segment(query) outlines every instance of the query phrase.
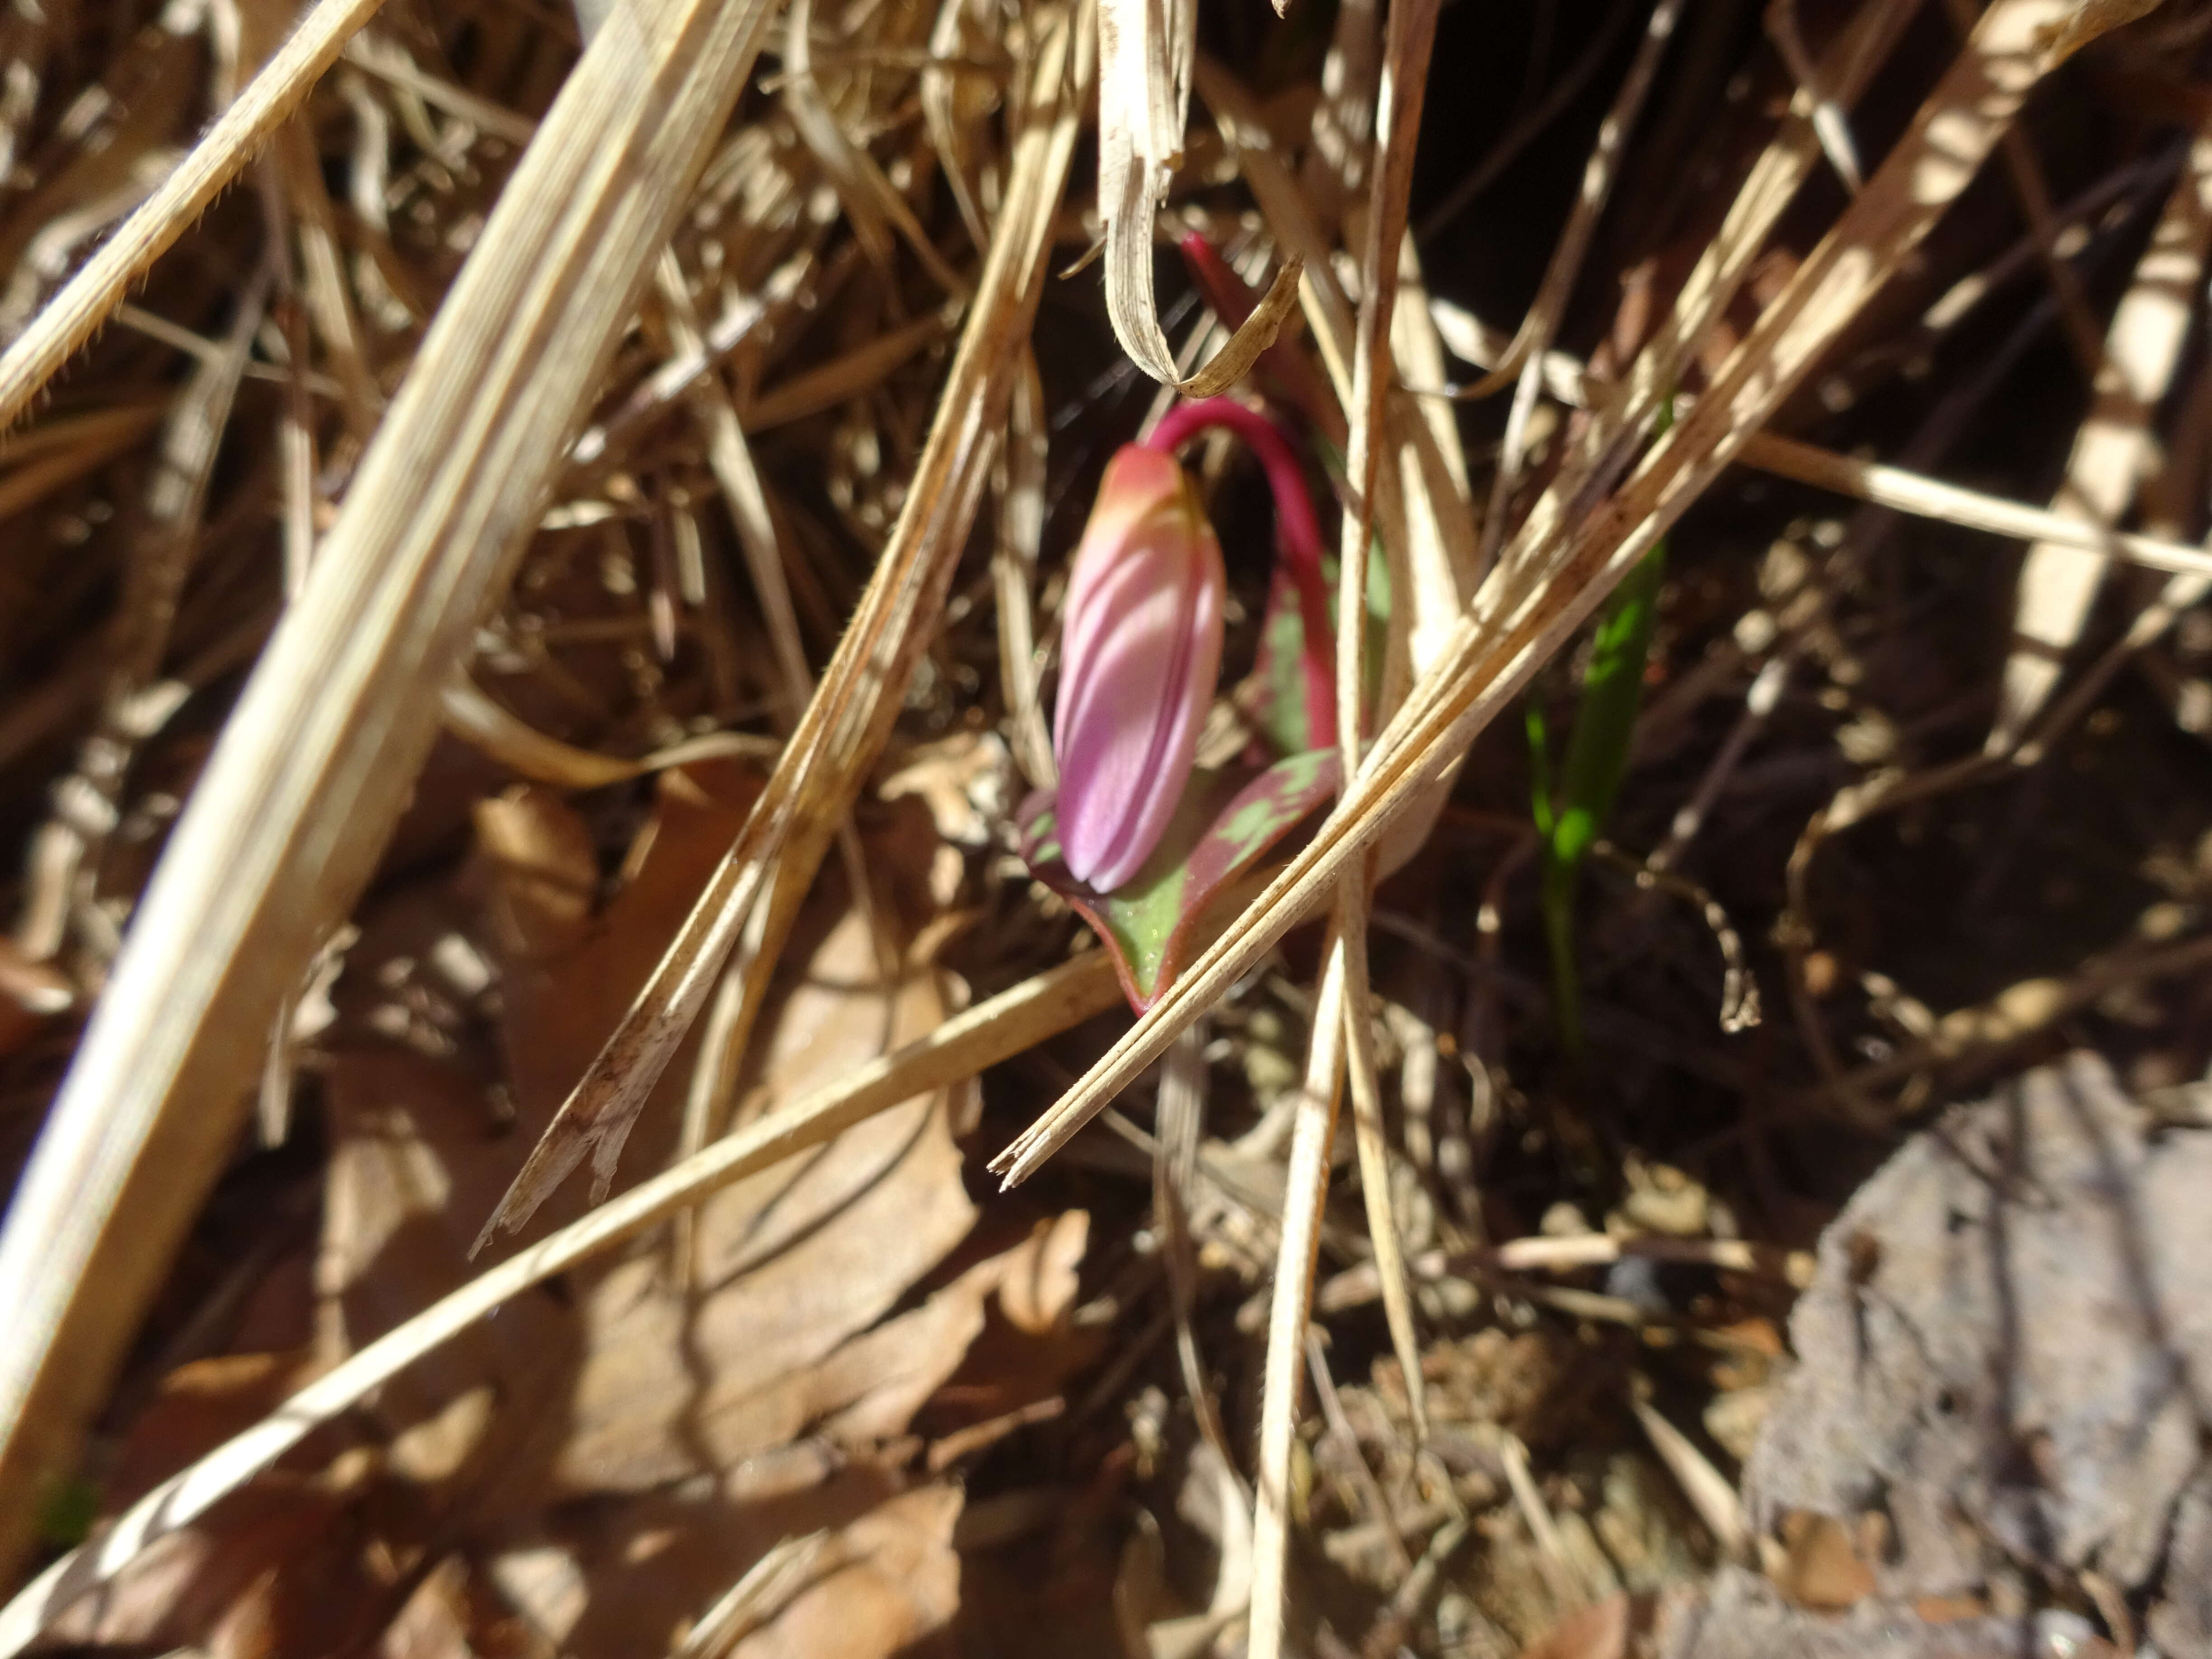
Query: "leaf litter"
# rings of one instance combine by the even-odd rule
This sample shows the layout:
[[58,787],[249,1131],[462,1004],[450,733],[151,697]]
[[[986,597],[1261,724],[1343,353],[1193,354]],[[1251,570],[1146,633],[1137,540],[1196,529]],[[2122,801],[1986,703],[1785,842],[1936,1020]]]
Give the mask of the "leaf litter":
[[[722,1189],[702,1204],[680,1278],[663,1239],[518,1300],[378,1393],[340,1451],[312,1444],[291,1462],[322,1467],[266,1476],[135,1572],[82,1639],[190,1641],[253,1617],[246,1602],[270,1563],[307,1572],[298,1537],[322,1535],[332,1572],[368,1548],[392,1564],[391,1581],[353,1583],[359,1613],[439,1624],[463,1652],[487,1640],[485,1607],[503,1598],[545,1651],[630,1652],[643,1634],[666,1645],[780,1539],[823,1534],[807,1580],[718,1652],[808,1653],[832,1630],[842,1651],[890,1653],[948,1622],[957,1606],[959,1495],[903,1449],[925,1406],[939,1440],[1054,1394],[1094,1348],[1068,1327],[1085,1245],[1085,1217],[1073,1211],[999,1249],[977,1234],[957,1140],[974,1128],[974,1087],[965,1085],[869,1119],[803,1162]],[[459,1055],[334,1043],[322,1070],[331,1135],[311,1333],[297,1351],[198,1362],[173,1375],[143,1421],[118,1502],[270,1407],[318,1368],[403,1322],[471,1273],[468,1246],[512,1170],[514,1137],[542,1124],[658,955],[759,781],[727,765],[665,775],[629,854],[629,878],[601,908],[587,827],[558,796],[526,787],[483,803],[476,853],[465,868],[501,992],[489,1032],[512,1089],[505,1124],[481,1073]],[[939,1023],[953,985],[925,961],[883,984],[871,929],[901,908],[851,906],[832,880],[793,934],[806,964],[765,1016],[748,1099],[802,1091]],[[891,810],[868,843],[874,879],[911,883],[910,908],[927,911],[927,821],[906,806]],[[988,1389],[949,1387],[983,1340],[997,1350]],[[281,1651],[339,1638],[290,1623],[267,1638]],[[404,934],[371,914],[364,950]],[[159,1602],[152,1622],[133,1623],[131,1607]]]
[[[54,1155],[9,1214],[0,1553],[48,1574],[0,1616],[0,1644],[237,1653],[966,1653],[1437,1655],[2188,1653],[2211,1649],[2191,1193],[2207,1047],[2203,354],[2191,277],[2202,233],[2202,8],[2130,3],[1468,6],[1425,8],[840,6],[313,8],[307,21],[214,1],[0,19],[0,403],[28,422],[0,446],[0,793],[15,931],[0,944],[0,1146],[14,1170],[51,1109]],[[1032,879],[1018,807],[1045,787],[1066,558],[1100,464],[1164,412],[1160,381],[1262,403],[1328,463],[1342,532],[1386,573],[1338,676],[1381,715],[1349,776],[1326,756],[1216,862],[1109,896]],[[1527,767],[1503,687],[1563,725],[1604,588],[1667,535],[1625,769],[1568,927],[1585,1031],[1563,1044]],[[1249,466],[1190,452],[1230,560],[1229,694],[1214,710],[1226,793],[1255,725],[1297,756],[1301,687]],[[548,1180],[523,1226],[471,1251],[581,1078],[623,1111],[609,1204]],[[237,783],[254,757],[379,757],[279,809]],[[1062,1097],[1034,1188],[998,1195],[981,1166]],[[348,609],[352,560],[425,559],[404,606]],[[1132,1040],[1086,917],[1139,963]],[[453,365],[537,328],[520,380]],[[2127,478],[2075,477],[2119,423]],[[196,848],[227,875],[146,884]],[[382,678],[325,695],[354,643]]]

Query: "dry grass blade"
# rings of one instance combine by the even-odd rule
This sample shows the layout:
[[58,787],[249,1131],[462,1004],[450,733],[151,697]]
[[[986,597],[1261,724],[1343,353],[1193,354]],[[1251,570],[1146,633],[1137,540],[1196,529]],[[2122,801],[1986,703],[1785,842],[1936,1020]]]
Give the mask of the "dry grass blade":
[[840,1564],[830,1534],[818,1531],[782,1542],[769,1551],[702,1614],[687,1638],[672,1653],[672,1659],[716,1659],[731,1652],[739,1639],[762,1626],[810,1583],[817,1580]]
[[2023,767],[2039,764],[2057,737],[2071,730],[2123,665],[2151,646],[2212,590],[2212,550],[2206,551],[2203,574],[2180,574],[2171,577],[2156,596],[2131,618],[2125,631],[2048,711],[2033,732],[2012,752],[2013,762]]
[[[0,1559],[21,1548],[47,1481],[71,1462],[77,1437],[174,1245],[210,1184],[258,1073],[271,1016],[319,940],[359,896],[437,730],[440,688],[465,658],[486,604],[503,589],[573,428],[690,184],[742,85],[765,29],[769,7],[672,1],[625,8],[594,39],[511,179],[356,477],[343,509],[246,690],[167,849],[0,1237],[0,1302],[9,1308],[16,1337],[0,1362]],[[319,62],[296,38],[277,63]],[[70,338],[71,311],[41,338]]]
[[121,700],[140,692],[159,675],[191,562],[193,533],[198,526],[224,431],[266,302],[270,284],[266,270],[240,298],[220,357],[198,365],[175,401],[162,432],[158,462],[146,494],[146,525],[132,547],[124,599],[111,700]]
[[1009,428],[1000,457],[997,542],[992,564],[996,605],[1001,684],[1012,719],[1013,750],[1024,775],[1042,788],[1057,784],[1057,769],[1042,700],[1033,607],[1036,573],[1045,528],[1048,430],[1044,394],[1033,355],[1024,350],[1009,410]]
[[[756,597],[762,607],[788,708],[787,720],[794,721],[813,689],[769,505],[744,431],[725,387],[717,380],[705,377],[690,392],[694,416],[707,445],[708,460],[735,529]],[[677,362],[705,359],[708,348],[699,319],[673,258],[663,256],[656,273],[656,288],[665,308]]]
[[0,478],[0,520],[12,517],[131,449],[161,419],[159,408],[125,408],[75,416],[24,434],[8,447],[7,458],[15,465]]
[[295,122],[277,130],[266,163],[275,181],[273,191],[288,207],[296,247],[296,285],[315,335],[324,345],[342,391],[342,404],[353,434],[365,441],[374,428],[383,402],[364,355],[363,333],[342,272],[337,215],[329,196],[309,134]]
[[[589,1155],[603,1195],[635,1115],[717,980],[771,871],[777,883],[805,883],[828,837],[811,836],[805,858],[779,861],[796,826],[836,824],[888,735],[914,665],[933,630],[955,564],[975,516],[1004,423],[1018,362],[1003,342],[1026,336],[1041,289],[1050,234],[1075,144],[1077,96],[1091,70],[1083,28],[1061,18],[1048,31],[1035,68],[1002,212],[935,420],[899,519],[858,611],[758,803],[652,976],[530,1156],[478,1242],[519,1224]],[[772,928],[763,932],[762,952],[772,959],[781,945]]]
[[1622,161],[1626,138],[1635,125],[1682,10],[1682,0],[1659,0],[1650,16],[1642,44],[1592,148],[1573,209],[1524,321],[1499,365],[1474,390],[1478,396],[1495,388],[1518,371],[1484,530],[1485,562],[1497,546],[1524,456],[1528,423],[1545,377],[1546,360]]
[[1251,1659],[1276,1659],[1284,1650],[1292,1453],[1296,1443],[1305,1357],[1304,1338],[1310,1310],[1343,1071],[1346,963],[1341,937],[1332,936],[1314,1006],[1312,1036],[1304,1083],[1298,1097],[1283,1201],[1283,1224],[1271,1301],[1264,1367],[1253,1531],[1253,1577],[1247,1651]]
[[918,94],[927,129],[967,231],[979,252],[988,246],[989,231],[969,173],[973,143],[969,123],[963,119],[958,78],[942,64],[957,55],[963,43],[963,24],[969,23],[975,0],[943,0],[930,37],[930,56],[936,62],[922,72]]
[[1484,527],[1484,565],[1498,545],[1524,459],[1529,422],[1546,377],[1547,358],[1622,161],[1626,138],[1634,127],[1681,12],[1681,0],[1658,0],[1632,68],[1601,128],[1587,162],[1580,191],[1528,313],[1501,364],[1474,389],[1480,395],[1519,368]]
[[1632,1377],[1628,1402],[1639,1425],[1728,1559],[1747,1562],[1752,1553],[1753,1534],[1733,1484],[1717,1470],[1695,1443],[1650,1402],[1648,1383],[1639,1376]]
[[1560,1608],[1574,1608],[1589,1598],[1571,1563],[1561,1534],[1530,1469],[1528,1450],[1518,1437],[1509,1432],[1502,1437],[1498,1453],[1511,1492],[1538,1547],[1540,1565],[1554,1598]]
[[[1869,1091],[1907,1082],[1917,1075],[1949,1066],[1969,1076],[2042,1036],[2121,987],[2166,977],[2201,975],[2212,962],[2212,937],[2200,935],[2168,945],[2134,938],[2109,951],[2093,956],[2064,981],[2041,979],[2020,981],[1988,1002],[1954,1010],[1941,1018],[1931,1034],[1891,1055],[1838,1076],[1833,1083],[1804,1091],[1795,1103],[1808,1107],[1869,1098]],[[1990,764],[1977,757],[1978,769]]]
[[1364,183],[1373,135],[1375,95],[1379,85],[1379,8],[1370,0],[1353,0],[1338,9],[1332,41],[1321,80],[1321,102],[1314,115],[1311,143],[1300,179],[1305,194],[1328,219],[1340,221],[1350,198]]
[[1742,464],[1874,504],[1963,527],[2085,552],[2102,562],[2117,560],[2154,569],[2197,575],[2212,574],[2212,556],[2205,550],[2138,532],[2112,530],[2047,509],[1997,497],[1895,466],[1863,460],[1765,432],[1748,441],[1738,459]]
[[[994,1162],[1011,1184],[1023,1179],[1150,1062],[1198,1009],[1213,1005],[1258,957],[1315,906],[1464,748],[1737,453],[1967,183],[2053,58],[2049,43],[2074,9],[2059,0],[2000,0],[1866,189],[1806,261],[1689,413],[1616,495],[1579,509],[1563,534],[1568,502],[1554,502],[1516,537],[1439,667],[1426,675],[1376,742],[1350,790],[1310,842],[1270,884],[1228,934],[1200,954],[1181,978],[1063,1098]],[[1711,288],[1685,291],[1663,338],[1692,344],[1705,331],[1684,325],[1689,313],[1711,314]],[[1711,258],[1717,269],[1735,256],[1717,243]]]
[[1798,26],[1795,0],[1770,0],[1765,15],[1765,31],[1800,88],[1814,100],[1810,116],[1813,129],[1831,166],[1847,189],[1855,194],[1863,186],[1863,173],[1844,111],[1835,100],[1822,94],[1820,72],[1808,53]]
[[1792,102],[1790,118],[1752,167],[1717,234],[1701,252],[1666,320],[1638,354],[1618,393],[1598,410],[1565,465],[1516,532],[1504,560],[1510,567],[1551,543],[1571,509],[1610,483],[1611,475],[1627,462],[1627,445],[1649,428],[1664,399],[1677,392],[1697,351],[1741,289],[1765,240],[1823,153],[1813,117],[1826,102],[1847,108],[1855,103],[1917,6],[1919,0],[1880,0],[1855,16],[1818,67],[1819,95],[1802,87]]
[[[1328,1165],[1348,1044],[1371,1043],[1365,938],[1370,866],[1364,860],[1344,866],[1335,893],[1332,942],[1316,998],[1304,1092],[1299,1099],[1269,1322],[1254,1526],[1254,1571],[1248,1651],[1252,1659],[1278,1659],[1284,1644],[1289,1526],[1287,1499]],[[1438,12],[1436,0],[1403,0],[1389,14],[1377,106],[1378,147],[1369,180],[1360,276],[1362,298],[1354,337],[1346,473],[1351,501],[1341,520],[1337,615],[1344,619],[1363,615],[1385,443],[1392,331],[1413,160]],[[1367,1202],[1395,1345],[1402,1357],[1419,1354],[1378,1121],[1360,1136]],[[1365,678],[1360,627],[1338,629],[1336,662],[1337,724],[1347,775],[1358,761]],[[1373,1109],[1374,1057],[1368,1048],[1360,1085]],[[1407,1368],[1409,1389],[1420,1390],[1417,1362]]]
[[[1428,1437],[1428,1410],[1410,1282],[1393,1200],[1395,1191],[1384,1124],[1373,1016],[1364,996],[1348,997],[1345,1006],[1346,1069],[1352,1103],[1355,1140],[1370,1234],[1395,1355],[1399,1361],[1417,1437],[1425,1443]],[[1351,939],[1349,976],[1355,989],[1369,985],[1364,935]]]
[[1298,296],[1299,263],[1287,260],[1257,309],[1201,371],[1187,377],[1179,370],[1158,319],[1152,264],[1155,216],[1182,149],[1194,56],[1195,0],[1098,0],[1099,118],[1099,208],[1105,220],[1105,272],[1109,314],[1117,337],[1133,361],[1158,380],[1194,398],[1215,395],[1240,379],[1273,340]]
[[[221,355],[198,364],[174,399],[160,439],[158,459],[145,493],[143,522],[131,545],[99,730],[88,742],[76,774],[56,792],[56,812],[35,834],[29,863],[40,873],[15,936],[26,956],[42,962],[58,955],[88,891],[84,872],[97,868],[100,849],[120,817],[118,799],[137,747],[172,714],[182,697],[155,685],[193,560],[209,482],[268,295],[270,275],[265,266],[247,292],[240,296]],[[105,939],[94,950],[109,954]]]
[[[2111,323],[2090,410],[2078,432],[2052,511],[2107,531],[2124,513],[2153,455],[2151,422],[2172,381],[2190,329],[2212,231],[2212,127],[2199,127],[2178,181]],[[2015,746],[2047,698],[2086,621],[2108,563],[2076,548],[2041,541],[2031,548],[2021,568],[2014,620],[2014,645],[2004,670],[1999,709],[1986,744],[1990,753],[2003,753]]]
[[1328,1364],[1327,1351],[1318,1332],[1309,1327],[1306,1342],[1307,1371],[1311,1377],[1328,1436],[1337,1443],[1363,1520],[1381,1534],[1394,1571],[1402,1575],[1411,1573],[1414,1565],[1397,1527],[1387,1498],[1368,1463]]
[[[1240,170],[1281,247],[1300,265],[1299,298],[1316,345],[1340,398],[1348,404],[1352,396],[1354,313],[1329,264],[1330,245],[1323,237],[1295,178],[1278,150],[1257,102],[1225,67],[1201,55],[1195,66],[1194,81],[1228,143],[1237,155]],[[1348,434],[1334,429],[1328,434],[1333,441]]]
[[[111,458],[118,447],[134,444],[163,420],[164,406],[155,401],[112,406],[58,419],[14,434],[7,447],[6,460],[17,468],[88,447],[96,449],[101,460]],[[207,362],[221,357],[220,347],[208,342]],[[100,461],[85,462],[88,468]]]
[[[1357,616],[1364,606],[1369,554],[1378,516],[1377,486],[1386,441],[1386,410],[1392,366],[1391,336],[1416,143],[1427,82],[1437,8],[1433,0],[1415,0],[1392,11],[1388,28],[1384,74],[1378,96],[1379,149],[1369,193],[1360,271],[1362,295],[1354,340],[1346,475],[1352,499],[1340,525],[1338,614],[1341,618]],[[1364,673],[1361,655],[1363,629],[1340,626],[1336,665],[1339,730],[1347,778],[1358,763]]]
[[884,374],[945,335],[950,326],[946,319],[933,316],[921,319],[862,344],[844,356],[763,393],[745,410],[745,428],[755,434],[834,408],[879,382]]
[[[1402,666],[1418,674],[1438,659],[1474,583],[1476,538],[1465,462],[1453,416],[1433,399],[1415,400],[1400,390],[1385,403],[1382,452],[1395,463],[1379,470],[1374,508],[1395,584],[1403,580],[1409,597],[1402,634],[1394,626],[1393,660],[1386,665],[1385,696],[1394,702],[1401,687],[1388,676]],[[1200,58],[1196,83],[1237,158],[1241,172],[1280,244],[1304,264],[1301,297],[1312,334],[1346,410],[1355,407],[1354,369],[1356,315],[1330,267],[1331,252],[1262,119],[1256,102],[1222,65]],[[1407,385],[1431,385],[1443,378],[1440,347],[1432,325],[1409,304],[1394,307],[1391,336],[1399,375]],[[1397,280],[1418,288],[1419,266],[1402,238]],[[1327,435],[1349,442],[1349,420]]]
[[451,682],[440,696],[445,728],[525,779],[567,789],[590,790],[690,763],[729,756],[771,762],[781,747],[774,739],[740,732],[709,733],[634,759],[610,756],[560,741],[533,728],[494,701],[466,678]]
[[[1663,1647],[1663,1618],[1833,1635],[1844,1580],[1952,1570],[1777,1492],[1767,1450],[1821,1482],[1780,1389],[1811,1294],[1855,1288],[1811,1247],[1867,1219],[1869,1171],[1930,1118],[1986,1119],[1999,1164],[2018,1125],[1966,1102],[2065,1044],[2116,1051],[2162,1158],[2211,1123],[2197,992],[2212,955],[2212,359],[2187,311],[2116,512],[2078,516],[2052,494],[2092,399],[2056,280],[2091,298],[2096,349],[2212,156],[2212,3],[2171,7],[2065,58],[2144,0],[1539,0],[1521,8],[1349,0],[1291,19],[1195,0],[461,0],[370,18],[299,106],[0,438],[0,493],[30,483],[0,566],[0,757],[21,866],[0,945],[0,1142],[36,1212],[0,1206],[0,1297],[26,1413],[0,1427],[0,1520],[40,1540],[0,1565],[0,1651],[778,1656],[1062,1649],[1159,1659]],[[1139,877],[1092,904],[1041,842],[1067,592],[1103,465],[1266,337],[1262,302],[1302,311],[1218,398],[1279,428],[1296,468],[1220,432],[1176,448],[1220,544],[1220,665],[1182,795]],[[1,7],[0,354],[190,150],[317,0]],[[1522,764],[1627,640],[1642,712],[1606,738],[1600,815],[1565,939]],[[2012,747],[1984,753],[2031,544],[2099,568],[2092,619]],[[2212,1571],[2153,1538],[2106,1583],[1992,1543],[1959,1594],[2002,1601],[2015,1571],[2138,1648]],[[759,44],[686,180],[669,106],[733,32]],[[1130,586],[1128,658],[1212,647],[1213,568],[1191,635]],[[1925,1468],[1986,1466],[1972,1411],[1915,1415]],[[1316,801],[1297,753],[1333,713],[1343,744]],[[1317,596],[1295,494],[1340,538]],[[1583,982],[1582,1039],[1555,1019],[1563,961]],[[1151,1007],[1121,1011],[1171,928]],[[667,189],[658,228],[611,198]],[[518,240],[517,166],[542,217]]]
[[[2043,171],[2027,135],[2015,128],[2001,141],[2003,160],[2034,250],[2057,300],[2068,342],[2085,376],[2094,380],[2100,372],[2103,354],[2094,314],[2073,266],[2058,252],[2057,239],[2060,228]],[[1975,13],[1971,0],[1946,0],[1954,27],[1962,39],[1971,31]]]
[[885,222],[898,231],[933,277],[951,293],[965,297],[968,285],[940,255],[908,205],[870,155],[847,135],[846,125],[817,82],[811,55],[812,0],[793,0],[787,18],[783,45],[786,70],[785,100],[793,124],[838,191],[857,237],[878,264],[888,265],[892,249]]
[[[772,512],[742,426],[723,384],[709,376],[690,392],[696,421],[706,441],[708,463],[732,521],[775,653],[784,707],[781,725],[795,724],[813,691]],[[785,937],[821,854],[809,840],[787,861],[785,875],[749,917],[737,958],[723,975],[686,1102],[678,1145],[680,1157],[697,1152],[720,1126],[735,1085],[735,1070],[757,1017],[775,957],[763,945]],[[661,259],[656,280],[677,362],[703,357],[707,343],[680,270],[672,252]],[[850,823],[837,823],[855,894],[867,893]],[[673,1255],[679,1273],[689,1272],[691,1216],[678,1220]]]
[[1162,1069],[1156,1108],[1157,1138],[1153,1155],[1153,1203],[1173,1312],[1179,1368],[1200,1430],[1227,1471],[1236,1470],[1237,1461],[1218,1405],[1204,1369],[1193,1320],[1200,1279],[1198,1256],[1190,1226],[1191,1196],[1197,1188],[1206,1092],[1206,1021],[1200,1020],[1188,1028],[1172,1048]]
[[454,1291],[297,1393],[277,1412],[147,1493],[98,1539],[58,1561],[0,1611],[0,1659],[20,1653],[76,1601],[107,1583],[160,1539],[189,1525],[322,1425],[354,1407],[413,1363],[526,1290],[653,1226],[715,1190],[827,1140],[871,1115],[967,1078],[1115,1005],[1121,993],[1103,953],[1091,952],[1041,975],[945,1022],[928,1036],[865,1066],[827,1088],[761,1117],[684,1163],[648,1180]]
[[100,325],[136,280],[206,207],[282,120],[297,106],[348,40],[376,11],[382,0],[318,0],[296,28],[185,159],[114,233],[0,356],[0,433],[20,417],[37,392]]
[[373,31],[350,40],[343,51],[347,62],[458,116],[484,132],[520,146],[526,145],[535,134],[536,122],[440,77],[424,73],[397,43],[377,40]]

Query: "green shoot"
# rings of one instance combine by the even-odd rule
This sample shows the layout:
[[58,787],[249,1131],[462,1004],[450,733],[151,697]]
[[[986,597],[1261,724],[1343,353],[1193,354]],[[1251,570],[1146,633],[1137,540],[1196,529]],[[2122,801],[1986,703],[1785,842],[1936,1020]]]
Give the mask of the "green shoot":
[[1544,715],[1535,698],[1528,703],[1534,817],[1542,850],[1541,906],[1552,970],[1555,1023],[1562,1045],[1573,1066],[1581,1067],[1586,1054],[1575,947],[1576,900],[1582,863],[1606,826],[1622,783],[1640,708],[1644,671],[1667,556],[1663,539],[1624,579],[1600,615],[1580,700],[1555,788]]

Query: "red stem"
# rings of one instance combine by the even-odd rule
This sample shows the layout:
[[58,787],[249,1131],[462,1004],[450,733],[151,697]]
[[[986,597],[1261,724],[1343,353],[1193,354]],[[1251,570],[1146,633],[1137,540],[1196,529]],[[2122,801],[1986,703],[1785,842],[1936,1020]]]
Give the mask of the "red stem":
[[1318,748],[1334,748],[1338,740],[1333,684],[1334,640],[1322,567],[1322,547],[1317,518],[1297,459],[1280,430],[1263,415],[1224,396],[1177,404],[1164,415],[1144,444],[1165,454],[1203,430],[1219,427],[1239,436],[1261,462],[1275,505],[1278,556],[1297,590],[1304,639],[1309,727]]
[[[1255,377],[1270,396],[1292,406],[1314,424],[1314,429],[1341,453],[1347,445],[1347,431],[1340,405],[1305,354],[1292,343],[1288,327],[1261,353],[1255,367]],[[1243,326],[1258,307],[1261,295],[1249,287],[1202,234],[1192,229],[1178,243],[1189,274],[1211,307],[1224,324],[1233,330]]]

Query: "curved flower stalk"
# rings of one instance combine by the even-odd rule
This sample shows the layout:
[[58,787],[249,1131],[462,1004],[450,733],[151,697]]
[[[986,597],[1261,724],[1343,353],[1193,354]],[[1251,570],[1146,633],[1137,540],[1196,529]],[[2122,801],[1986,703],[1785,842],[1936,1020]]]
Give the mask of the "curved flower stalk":
[[1304,687],[1311,747],[1333,750],[1336,745],[1332,634],[1318,522],[1298,461],[1279,429],[1262,414],[1224,397],[1180,404],[1169,410],[1146,441],[1152,447],[1168,452],[1205,429],[1220,427],[1239,436],[1260,461],[1267,478],[1275,508],[1278,559],[1294,587],[1303,626]]
[[[1285,436],[1261,415],[1226,399],[1203,399],[1173,409],[1146,441],[1124,447],[1110,461],[1074,562],[1063,623],[1062,672],[1053,728],[1060,788],[1032,795],[1019,812],[1022,848],[1033,870],[1091,922],[1109,946],[1131,1002],[1141,1010],[1170,981],[1194,919],[1212,898],[1334,792],[1337,771],[1331,636],[1318,525],[1297,460]],[[1256,728],[1243,757],[1225,767],[1196,768],[1195,745],[1218,678],[1226,586],[1218,543],[1174,447],[1212,427],[1236,432],[1261,459],[1276,501],[1278,562],[1259,669],[1236,693]]]

